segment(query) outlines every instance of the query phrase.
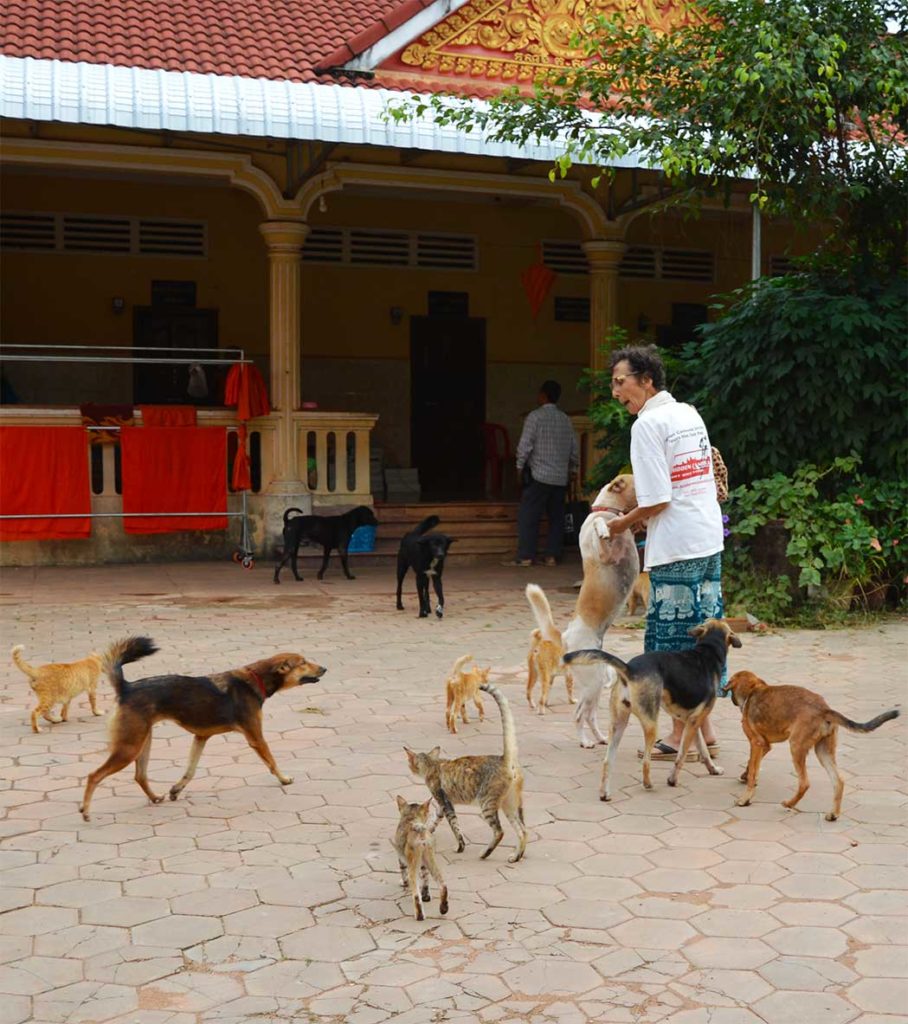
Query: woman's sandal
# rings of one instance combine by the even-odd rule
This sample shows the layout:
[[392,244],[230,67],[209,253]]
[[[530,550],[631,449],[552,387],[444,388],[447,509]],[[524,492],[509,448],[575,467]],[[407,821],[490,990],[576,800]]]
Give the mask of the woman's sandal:
[[[651,753],[651,761],[675,761],[677,757],[678,751],[667,743],[663,741],[659,740],[653,746]],[[693,745],[689,749],[685,758],[686,763],[698,760],[699,755]],[[642,759],[644,756],[644,751],[638,749],[638,758]],[[712,758],[712,752],[710,749],[710,755]]]

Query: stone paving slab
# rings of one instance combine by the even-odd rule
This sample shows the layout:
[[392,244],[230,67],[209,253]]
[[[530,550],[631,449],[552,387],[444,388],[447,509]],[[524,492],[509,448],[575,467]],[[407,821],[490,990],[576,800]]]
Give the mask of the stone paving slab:
[[[78,1021],[118,1024],[227,1024],[282,1020],[321,1024],[470,1024],[623,1022],[689,1024],[895,1024],[908,1020],[908,720],[901,718],[868,737],[839,732],[839,762],[846,779],[843,817],[829,824],[830,783],[815,759],[808,763],[813,785],[796,812],[779,806],[795,787],[787,748],[777,746],[766,759],[753,806],[734,807],[747,748],[735,707],[723,700],[716,713],[725,776],[710,778],[700,764],[687,765],[674,791],[665,786],[669,765],[655,764],[653,791],[642,790],[636,722],[619,755],[612,803],[596,799],[602,750],[580,750],[560,679],[546,717],[530,712],[524,698],[527,637],[534,623],[522,591],[530,580],[544,586],[560,624],[572,613],[577,565],[529,571],[452,565],[446,575],[447,617],[419,621],[411,589],[398,613],[388,569],[365,568],[347,582],[332,561],[327,580],[272,585],[267,564],[248,573],[230,563],[3,570],[0,580],[0,641],[25,644],[28,661],[72,660],[127,634],[150,634],[162,650],[126,675],[220,671],[281,650],[297,650],[330,668],[320,684],[277,696],[265,706],[265,731],[280,766],[296,781],[282,789],[238,735],[211,739],[192,783],[178,801],[150,806],[128,769],[101,784],[87,824],[76,811],[86,776],[105,757],[106,725],[77,698],[68,721],[33,735],[27,721],[33,698],[20,671],[8,665],[0,679],[0,1023]],[[396,822],[395,794],[421,800],[425,788],[409,776],[402,748],[441,745],[447,756],[500,750],[498,709],[448,735],[443,724],[443,681],[454,660],[467,652],[486,665],[512,703],[526,779],[527,857],[511,866],[512,830],[488,861],[478,860],[489,831],[474,808],[458,812],[470,845],[460,856],[445,822],[438,829],[439,859],[450,890],[450,913],[442,919],[433,899],[422,924],[413,920],[389,842]],[[844,714],[862,721],[905,699],[908,683],[908,625],[904,619],[847,630],[746,635],[730,666],[817,689]],[[183,730],[165,722],[156,727],[148,775],[161,793],[182,775],[191,742]],[[639,620],[622,619],[607,638],[607,647],[626,659],[643,649]],[[106,681],[99,696],[108,714],[114,699]]]

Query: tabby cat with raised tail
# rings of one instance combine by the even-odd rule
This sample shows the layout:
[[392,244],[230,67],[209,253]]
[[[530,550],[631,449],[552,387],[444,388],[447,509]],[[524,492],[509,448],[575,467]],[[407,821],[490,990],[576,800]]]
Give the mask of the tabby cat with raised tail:
[[396,796],[400,817],[395,837],[391,842],[397,853],[403,885],[409,886],[417,921],[425,920],[420,900],[427,903],[430,899],[428,879],[430,873],[440,886],[440,914],[445,915],[448,910],[448,891],[435,857],[434,831],[438,821],[438,808],[431,799],[422,804],[408,802],[401,796]]
[[454,810],[454,804],[478,804],[483,817],[493,831],[493,838],[481,858],[486,859],[501,841],[504,835],[498,812],[502,810],[518,834],[517,852],[508,860],[518,862],[524,855],[527,839],[522,800],[523,774],[519,764],[515,728],[508,701],[495,685],[486,682],[479,688],[490,694],[499,706],[503,732],[503,751],[501,755],[466,756],[450,760],[441,759],[439,746],[426,753],[417,753],[404,746],[410,769],[416,775],[423,778],[448,820],[458,844],[458,852],[463,852],[466,844]]

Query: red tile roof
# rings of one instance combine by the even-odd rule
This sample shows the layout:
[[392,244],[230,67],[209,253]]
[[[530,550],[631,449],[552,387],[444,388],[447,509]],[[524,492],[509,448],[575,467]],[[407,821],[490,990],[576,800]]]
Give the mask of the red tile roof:
[[[4,15],[0,29],[0,50],[4,55],[294,81],[327,80],[319,71],[342,65],[430,4],[432,0],[4,0]],[[404,88],[420,88],[415,77]]]

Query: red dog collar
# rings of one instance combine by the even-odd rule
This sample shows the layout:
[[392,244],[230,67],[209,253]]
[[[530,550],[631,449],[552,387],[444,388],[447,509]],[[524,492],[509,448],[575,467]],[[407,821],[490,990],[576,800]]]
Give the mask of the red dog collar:
[[267,692],[264,683],[254,670],[247,667],[245,670],[257,688],[261,696],[262,703],[267,697]]
[[607,506],[596,505],[591,507],[590,512],[611,512],[620,515],[626,514],[621,510]]

